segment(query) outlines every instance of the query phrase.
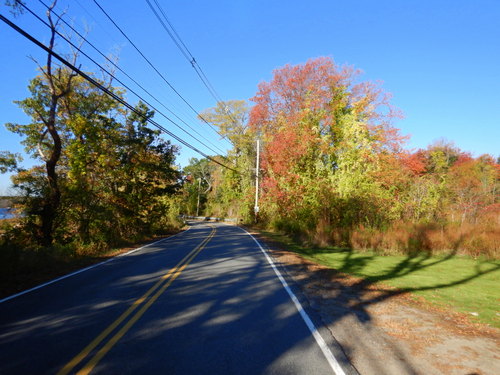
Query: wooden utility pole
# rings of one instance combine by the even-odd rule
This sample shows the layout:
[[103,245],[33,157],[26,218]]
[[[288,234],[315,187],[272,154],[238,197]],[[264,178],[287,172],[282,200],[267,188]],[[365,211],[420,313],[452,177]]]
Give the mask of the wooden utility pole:
[[201,186],[201,177],[198,178],[199,183],[198,194],[197,202],[197,206],[196,217],[200,216],[199,215],[200,196]]
[[256,173],[255,194],[255,204],[254,208],[255,216],[255,222],[257,222],[258,215],[259,209],[258,203],[259,193],[259,169],[260,149],[260,140],[257,140],[257,146],[256,167]]

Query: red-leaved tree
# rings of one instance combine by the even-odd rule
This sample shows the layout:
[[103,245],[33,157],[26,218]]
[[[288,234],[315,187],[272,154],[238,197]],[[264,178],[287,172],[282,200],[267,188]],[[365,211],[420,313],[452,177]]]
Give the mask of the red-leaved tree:
[[403,139],[397,129],[392,126],[393,119],[399,116],[399,112],[393,109],[389,103],[389,95],[383,92],[378,84],[370,82],[358,82],[359,72],[350,67],[336,65],[331,58],[320,57],[299,65],[287,65],[274,71],[272,81],[260,83],[258,93],[251,99],[255,104],[250,113],[249,125],[259,134],[263,141],[262,166],[264,170],[263,187],[263,208],[276,219],[298,224],[312,229],[321,217],[328,221],[357,221],[370,210],[369,196],[385,199],[383,189],[376,179],[384,165],[382,155],[400,153]]

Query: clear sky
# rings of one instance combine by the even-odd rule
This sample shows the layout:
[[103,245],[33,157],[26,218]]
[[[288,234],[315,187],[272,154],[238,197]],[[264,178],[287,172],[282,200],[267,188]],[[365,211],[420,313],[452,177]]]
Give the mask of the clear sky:
[[[323,1],[223,0],[157,0],[183,40],[223,99],[250,99],[256,92],[258,82],[271,79],[273,69],[289,64],[298,64],[318,56],[330,56],[339,64],[349,64],[364,71],[362,79],[381,81],[385,90],[393,94],[392,103],[401,109],[406,117],[395,124],[403,133],[412,135],[407,148],[424,148],[433,141],[444,138],[476,156],[486,153],[500,156],[500,0],[329,0]],[[99,0],[100,4],[189,103],[199,111],[217,104],[158,22],[144,0]],[[67,10],[65,18],[81,31],[88,29],[87,38],[106,54],[113,53],[119,57],[119,65],[176,113],[223,150],[228,146],[207,125],[197,121],[194,114],[165,84],[105,17],[92,0],[59,0],[57,11]],[[26,117],[11,101],[26,98],[28,80],[36,75],[36,64],[26,56],[31,56],[43,63],[45,56],[42,51],[0,21],[0,68],[3,73],[0,88],[0,150],[22,152],[19,136],[9,133],[2,125],[7,122],[26,122]],[[29,13],[13,18],[2,0],[1,13],[44,42],[48,42],[48,30]],[[156,119],[175,133],[209,154],[214,154],[157,115]],[[183,146],[177,162],[184,166],[190,157],[200,157]],[[38,0],[28,0],[27,4],[38,14],[43,15],[43,7]],[[83,57],[79,60],[84,70],[95,71],[94,65]],[[9,179],[0,175],[0,194],[6,193]],[[102,63],[103,59],[85,45],[83,49]],[[61,40],[57,50],[68,51]],[[137,98],[129,94],[127,100],[136,104]],[[129,84],[129,80],[118,73],[118,77]],[[28,158],[26,166],[33,164]]]

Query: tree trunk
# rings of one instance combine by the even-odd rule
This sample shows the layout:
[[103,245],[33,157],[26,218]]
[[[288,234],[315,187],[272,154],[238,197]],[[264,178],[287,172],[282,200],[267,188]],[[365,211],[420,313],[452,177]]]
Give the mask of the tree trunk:
[[49,113],[49,117],[46,122],[47,129],[53,141],[53,148],[49,158],[46,161],[46,168],[49,191],[41,210],[41,244],[44,246],[51,246],[53,239],[54,223],[60,203],[61,194],[58,182],[58,177],[56,171],[56,166],[60,158],[62,146],[60,137],[55,126],[56,120],[56,110],[60,96],[53,93]]
[[[60,159],[62,150],[62,142],[56,126],[57,120],[57,111],[60,99],[69,94],[71,90],[72,79],[76,74],[70,73],[64,85],[60,87],[62,76],[60,66],[53,73],[52,56],[50,52],[47,57],[47,66],[44,72],[47,78],[51,92],[51,100],[47,118],[42,120],[49,134],[52,139],[53,145],[50,155],[45,161],[46,167],[48,186],[49,190],[42,205],[40,217],[41,221],[41,230],[40,243],[44,246],[50,246],[53,241],[54,224],[60,204],[61,198],[61,192],[58,183],[58,176],[56,171],[56,167]],[[49,46],[50,51],[54,49],[54,44],[58,22],[54,23],[51,16],[51,11],[55,7],[57,0],[54,0],[47,14],[51,30],[51,36]],[[76,60],[76,54],[73,58]],[[57,80],[59,84],[55,84]]]

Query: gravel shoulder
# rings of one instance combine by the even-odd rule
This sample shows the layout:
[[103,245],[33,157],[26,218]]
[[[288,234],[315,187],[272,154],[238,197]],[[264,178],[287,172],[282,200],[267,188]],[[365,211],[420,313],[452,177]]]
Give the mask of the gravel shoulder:
[[500,373],[500,330],[484,325],[471,322],[466,315],[438,308],[422,299],[410,294],[403,294],[394,289],[381,284],[364,284],[361,279],[322,266],[305,259],[299,255],[287,250],[280,244],[252,231],[268,248],[273,257],[296,283],[303,295],[342,348],[354,367],[363,375],[378,374],[396,375],[413,374],[491,375]]

